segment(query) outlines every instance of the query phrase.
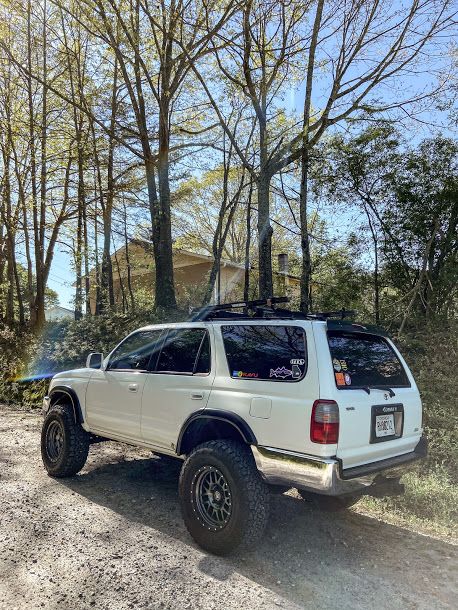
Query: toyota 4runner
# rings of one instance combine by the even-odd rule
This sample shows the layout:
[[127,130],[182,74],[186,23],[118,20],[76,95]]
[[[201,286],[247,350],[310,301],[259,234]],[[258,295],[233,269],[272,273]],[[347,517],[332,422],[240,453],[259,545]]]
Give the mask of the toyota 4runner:
[[139,329],[125,338],[105,359],[99,352],[90,354],[85,368],[55,374],[43,406],[42,459],[50,476],[59,477],[73,476],[84,467],[91,443],[109,439],[151,449],[155,453],[183,459],[179,482],[179,493],[184,521],[195,542],[213,553],[227,554],[241,545],[250,546],[261,535],[268,519],[270,492],[296,488],[302,497],[327,511],[349,507],[365,494],[381,495],[401,492],[400,475],[411,463],[426,454],[426,442],[422,434],[422,406],[417,386],[402,356],[389,338],[346,320],[331,320],[328,315],[304,315],[277,307],[282,298],[217,306],[199,311],[190,323],[159,324]]

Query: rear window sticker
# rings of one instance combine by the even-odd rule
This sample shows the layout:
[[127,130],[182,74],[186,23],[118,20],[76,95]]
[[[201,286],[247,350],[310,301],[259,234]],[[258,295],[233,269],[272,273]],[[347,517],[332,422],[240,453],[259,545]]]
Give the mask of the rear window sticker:
[[341,364],[339,359],[335,358],[333,360],[333,367],[335,371],[340,372],[341,370]]
[[283,366],[284,367],[278,367],[275,369],[270,369],[270,373],[269,377],[272,378],[272,377],[284,379],[287,377],[292,376],[293,374],[292,370],[288,369],[287,368]]
[[254,372],[234,371],[232,373],[232,377],[245,378],[256,378],[258,377],[258,373]]
[[296,379],[301,377],[302,373],[300,368],[299,365],[293,364],[292,367],[292,377]]
[[344,359],[340,360],[341,369],[344,371],[346,371],[348,370],[348,366],[347,365],[346,360],[342,360]]
[[344,376],[345,380],[345,384],[347,385],[351,385],[351,378],[350,374],[347,373],[346,372]]
[[338,386],[342,386],[346,385],[345,382],[345,380],[344,373],[340,372],[336,372],[335,375],[336,382]]
[[290,362],[291,365],[296,365],[303,366],[305,363],[305,359],[291,359]]

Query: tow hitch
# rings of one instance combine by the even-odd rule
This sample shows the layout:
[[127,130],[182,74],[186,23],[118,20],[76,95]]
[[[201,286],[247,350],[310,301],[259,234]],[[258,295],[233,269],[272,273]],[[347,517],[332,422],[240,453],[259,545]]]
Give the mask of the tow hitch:
[[369,495],[373,497],[379,497],[396,496],[404,494],[405,490],[405,485],[400,482],[400,477],[390,478],[378,474],[377,476],[369,487],[365,489],[364,495]]

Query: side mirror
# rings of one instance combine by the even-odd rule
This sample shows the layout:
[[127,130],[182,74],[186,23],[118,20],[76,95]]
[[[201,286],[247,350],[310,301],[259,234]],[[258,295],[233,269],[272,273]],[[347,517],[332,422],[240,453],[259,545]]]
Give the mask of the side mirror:
[[93,352],[88,355],[86,362],[86,368],[100,369],[102,367],[103,359],[103,354],[101,353]]

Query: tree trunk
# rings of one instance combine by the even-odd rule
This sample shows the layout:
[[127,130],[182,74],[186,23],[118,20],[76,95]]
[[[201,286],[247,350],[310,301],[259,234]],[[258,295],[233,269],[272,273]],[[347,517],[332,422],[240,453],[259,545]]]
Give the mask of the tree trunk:
[[268,298],[273,296],[272,257],[271,253],[272,245],[272,237],[273,231],[270,222],[270,184],[271,176],[265,169],[261,168],[259,177],[257,182],[258,194],[258,217],[259,267],[259,299]]
[[[156,281],[156,299],[155,306],[159,309],[169,310],[176,308],[176,301],[174,281],[173,258],[171,223],[170,190],[169,175],[169,109],[168,104],[163,98],[159,119],[159,149],[157,169],[158,173],[159,199],[159,218],[156,222],[158,226],[157,236],[158,240],[154,245],[155,255]],[[168,95],[166,90],[164,96]]]
[[253,184],[251,181],[249,192],[247,204],[246,223],[246,232],[245,253],[244,264],[245,268],[244,275],[244,290],[243,297],[244,301],[249,300],[250,280],[250,258],[251,236],[251,212],[252,196]]
[[301,272],[300,303],[300,310],[308,314],[310,307],[311,283],[311,264],[310,243],[308,227],[308,184],[310,160],[310,143],[309,135],[311,103],[315,61],[315,57],[323,10],[324,0],[318,0],[316,10],[309,51],[305,95],[304,102],[303,125],[303,132],[301,156],[300,212],[301,232],[302,265]]
[[308,183],[309,161],[309,151],[308,146],[305,146],[302,154],[301,165],[300,211],[301,237],[302,262],[301,269],[300,294],[300,310],[305,313],[309,313],[310,307],[311,275],[311,263],[310,244],[308,226]]

